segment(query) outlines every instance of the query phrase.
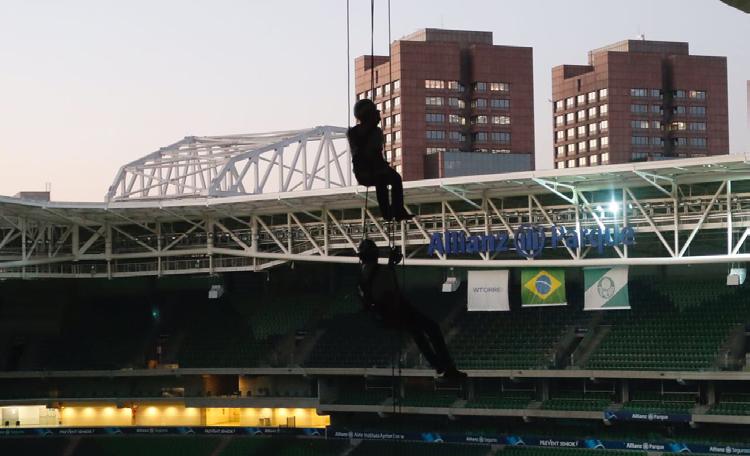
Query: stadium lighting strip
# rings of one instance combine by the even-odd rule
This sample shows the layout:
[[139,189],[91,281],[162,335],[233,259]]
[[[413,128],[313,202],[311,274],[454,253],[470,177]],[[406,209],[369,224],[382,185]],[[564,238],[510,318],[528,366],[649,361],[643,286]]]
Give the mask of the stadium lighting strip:
[[[375,203],[365,201],[366,189],[347,185],[349,165],[333,143],[343,131],[329,126],[305,131],[225,137],[189,138],[136,162],[144,169],[160,160],[168,169],[150,167],[142,181],[150,190],[135,186],[141,179],[124,171],[136,165],[125,165],[116,179],[109,201],[102,203],[38,202],[0,196],[0,278],[69,277],[116,277],[183,274],[210,274],[233,271],[261,271],[289,261],[357,263],[356,246],[363,237],[362,226],[381,247],[389,244],[389,226],[378,217]],[[744,262],[750,259],[744,248],[750,232],[750,164],[743,155],[725,156],[586,168],[477,176],[407,182],[405,188],[409,210],[416,214],[414,220],[394,226],[393,238],[411,266],[485,267],[573,267],[603,265],[658,265]],[[520,257],[514,249],[517,228],[526,225],[547,229],[582,230],[631,227],[636,235],[634,245],[607,246],[603,251],[589,245],[547,247],[532,259]],[[456,255],[441,252],[427,253],[434,234],[451,232],[478,237],[505,231],[509,250]],[[276,168],[259,168],[257,193],[215,197],[187,195],[193,179],[210,190],[209,174],[218,178],[220,192],[243,190],[239,177],[263,160]],[[289,189],[302,185],[306,190],[267,193],[273,173]],[[201,178],[206,162],[221,163],[217,168]],[[291,151],[290,161],[281,157],[281,143]],[[307,155],[305,142],[319,141]],[[162,185],[161,197],[150,192]],[[208,147],[216,157],[204,158]]]

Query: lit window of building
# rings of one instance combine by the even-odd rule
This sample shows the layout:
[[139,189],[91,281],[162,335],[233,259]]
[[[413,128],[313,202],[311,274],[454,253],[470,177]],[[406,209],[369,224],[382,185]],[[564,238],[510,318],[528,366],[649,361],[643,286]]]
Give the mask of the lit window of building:
[[578,127],[577,128],[577,136],[580,138],[585,137],[587,134],[587,129],[586,125],[582,125]]
[[449,90],[463,92],[464,90],[464,86],[458,81],[448,81],[448,88]]
[[426,113],[425,116],[425,121],[428,123],[443,123],[445,119],[444,118],[444,114],[440,113]]
[[604,131],[608,130],[608,121],[606,120],[599,122],[599,127],[600,131],[604,132]]
[[601,164],[608,164],[609,162],[609,154],[607,151],[606,153],[602,153],[600,157],[601,157],[600,160]]
[[608,136],[605,136],[600,138],[600,148],[603,149],[608,148],[609,143],[609,139]]
[[566,99],[566,109],[569,109],[574,107],[575,105],[575,99],[574,97],[570,97]]
[[591,155],[589,158],[591,167],[592,166],[594,166],[598,165],[598,155]]
[[588,103],[592,103],[597,101],[597,95],[596,91],[592,91],[588,93],[587,96]]
[[597,149],[598,147],[598,140],[596,139],[592,139],[590,140],[589,141],[589,150],[591,150],[592,151]]
[[575,138],[575,128],[569,128],[566,133],[566,137],[569,139]]
[[570,159],[569,161],[568,159],[567,166],[569,168],[575,168],[576,166],[576,160],[574,159]]
[[586,98],[585,94],[581,94],[577,96],[576,99],[577,106],[583,106],[586,102]]
[[588,109],[588,117],[589,119],[593,119],[597,117],[597,109],[596,107],[592,107]]
[[579,157],[578,161],[578,165],[579,167],[583,167],[587,166],[587,158],[585,157]]
[[440,80],[425,80],[425,88],[428,89],[444,89],[445,85],[444,81]]
[[602,116],[604,116],[608,114],[608,104],[604,104],[599,106],[599,114]]
[[490,91],[508,92],[510,90],[510,86],[508,83],[494,82],[490,84]]
[[454,124],[458,124],[463,125],[466,123],[464,117],[454,114],[450,114],[449,117],[449,123]]
[[689,98],[694,99],[705,99],[706,97],[706,91],[702,91],[690,90],[688,96],[689,94]]
[[599,100],[602,100],[607,98],[608,96],[608,89],[606,88],[604,88],[599,90]]
[[580,110],[577,112],[576,119],[579,122],[585,121],[586,119],[586,111],[584,110]]
[[487,91],[487,83],[485,82],[475,82],[473,85],[473,90],[478,92],[482,92]]
[[648,90],[644,88],[632,88],[634,89],[630,89],[630,93],[631,97],[646,97],[648,94]]
[[591,134],[592,135],[597,133],[598,127],[597,123],[593,123],[588,125],[589,134]]

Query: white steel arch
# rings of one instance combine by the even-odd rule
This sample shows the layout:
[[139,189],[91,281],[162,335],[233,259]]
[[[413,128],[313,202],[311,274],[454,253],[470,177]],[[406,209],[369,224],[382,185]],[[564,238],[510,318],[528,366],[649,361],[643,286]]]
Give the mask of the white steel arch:
[[187,198],[196,196],[213,197],[275,193],[314,189],[347,187],[352,183],[350,157],[345,139],[346,128],[330,126],[320,126],[309,129],[253,134],[218,136],[190,136],[121,167],[105,197],[107,202],[130,200]]

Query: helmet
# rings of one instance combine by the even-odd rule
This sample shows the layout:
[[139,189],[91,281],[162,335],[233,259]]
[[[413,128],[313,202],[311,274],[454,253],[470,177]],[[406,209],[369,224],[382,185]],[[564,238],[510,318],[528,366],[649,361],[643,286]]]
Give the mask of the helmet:
[[355,118],[361,121],[373,114],[377,111],[376,106],[373,101],[367,98],[356,101],[354,106],[353,111]]
[[379,255],[379,250],[377,246],[373,240],[365,239],[360,242],[358,249],[358,256],[361,261],[365,263],[370,262],[377,262]]

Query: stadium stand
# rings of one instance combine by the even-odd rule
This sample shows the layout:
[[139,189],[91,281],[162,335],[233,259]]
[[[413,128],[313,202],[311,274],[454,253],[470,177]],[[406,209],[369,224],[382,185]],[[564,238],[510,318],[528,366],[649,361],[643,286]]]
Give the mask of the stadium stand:
[[505,391],[501,393],[483,393],[467,401],[465,405],[466,408],[497,409],[522,409],[527,408],[529,404],[533,399],[533,392],[525,391]]
[[632,311],[608,313],[603,324],[612,327],[586,364],[586,368],[597,369],[678,370],[703,370],[715,368],[720,349],[732,330],[748,321],[748,303],[738,291],[726,287],[724,283],[717,281],[708,282],[704,281],[665,280],[660,293],[645,284],[630,287]]
[[464,445],[444,444],[405,442],[369,441],[363,441],[348,455],[353,456],[378,456],[396,454],[400,454],[414,456],[486,456],[490,450],[490,446],[475,445],[468,446]]
[[157,454],[161,456],[209,456],[219,443],[219,438],[205,437],[173,437],[151,436],[144,437],[130,436],[123,438],[113,437],[91,438],[81,439],[75,449],[73,456],[123,456]]
[[744,393],[736,393],[732,394],[722,394],[720,398],[720,402],[711,407],[708,413],[714,415],[725,415],[746,416],[750,415],[750,394]]
[[612,401],[612,394],[604,392],[591,392],[587,393],[567,392],[557,392],[549,399],[542,402],[541,408],[548,410],[565,410],[588,411],[600,411],[605,409],[611,405]]
[[665,394],[641,391],[634,394],[633,399],[622,405],[624,409],[632,411],[655,412],[688,413],[697,405],[697,396],[693,394],[683,394],[679,393]]

